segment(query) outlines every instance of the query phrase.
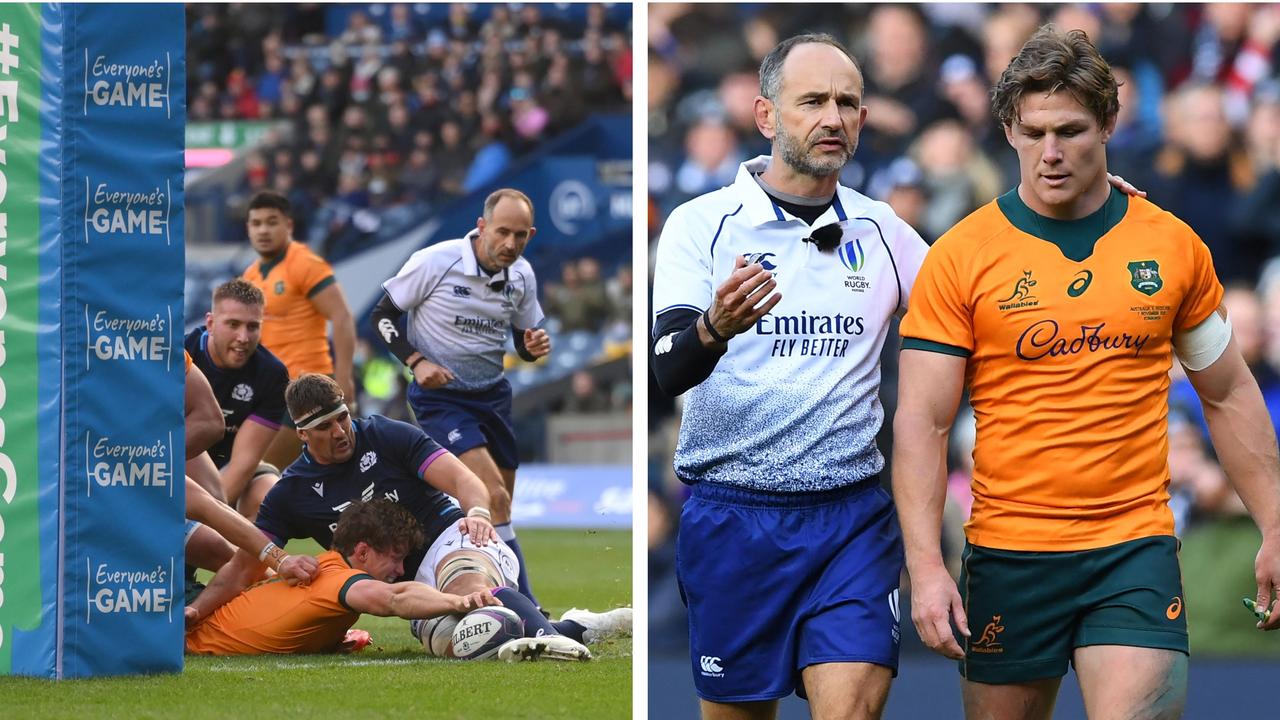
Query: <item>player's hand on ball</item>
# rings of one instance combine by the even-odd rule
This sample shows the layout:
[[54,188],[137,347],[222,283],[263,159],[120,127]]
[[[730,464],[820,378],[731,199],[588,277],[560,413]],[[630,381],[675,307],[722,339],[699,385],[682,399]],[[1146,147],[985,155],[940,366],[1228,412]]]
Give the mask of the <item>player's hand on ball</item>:
[[457,604],[455,608],[455,613],[466,613],[487,606],[501,605],[501,602],[488,590],[475,592],[464,596],[457,596]]
[[413,369],[414,378],[416,383],[425,389],[434,389],[442,387],[455,378],[453,373],[444,367],[428,361],[424,361],[417,364]]
[[777,286],[777,279],[758,262],[747,265],[744,257],[735,257],[735,269],[725,281],[715,291],[712,305],[706,317],[719,335],[728,339],[748,329],[780,302],[781,294],[773,292]]
[[307,555],[288,555],[281,563],[276,572],[291,585],[298,585],[307,586],[318,570],[318,562],[314,557]]
[[459,529],[462,534],[469,536],[473,544],[479,547],[487,546],[490,542],[494,542],[498,539],[496,531],[490,521],[478,516],[468,516],[459,521]]
[[963,636],[969,637],[970,633],[967,623],[967,619],[957,587],[950,575],[942,565],[911,573],[911,592],[912,620],[922,641],[930,649],[952,659],[962,659],[965,654],[952,633],[952,621]]
[[528,352],[536,358],[540,358],[549,354],[551,350],[551,342],[550,337],[544,329],[525,329],[523,338],[525,347]]

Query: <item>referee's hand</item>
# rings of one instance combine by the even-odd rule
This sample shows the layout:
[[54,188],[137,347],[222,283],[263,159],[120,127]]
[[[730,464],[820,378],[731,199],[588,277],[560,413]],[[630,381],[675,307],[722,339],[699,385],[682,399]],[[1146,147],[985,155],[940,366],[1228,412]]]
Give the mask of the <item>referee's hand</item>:
[[[781,294],[776,292],[777,282],[773,275],[758,263],[747,264],[744,257],[735,257],[735,269],[725,281],[715,292],[712,305],[706,314],[717,334],[726,339],[748,329],[775,307],[782,298]],[[699,328],[704,344],[713,344],[713,338],[705,328]]]
[[416,363],[413,369],[414,378],[416,383],[425,389],[434,389],[442,387],[455,378],[453,373],[445,367],[433,363],[428,360]]
[[551,350],[551,341],[547,332],[543,329],[525,329],[523,337],[525,348],[533,357],[540,358],[549,354]]

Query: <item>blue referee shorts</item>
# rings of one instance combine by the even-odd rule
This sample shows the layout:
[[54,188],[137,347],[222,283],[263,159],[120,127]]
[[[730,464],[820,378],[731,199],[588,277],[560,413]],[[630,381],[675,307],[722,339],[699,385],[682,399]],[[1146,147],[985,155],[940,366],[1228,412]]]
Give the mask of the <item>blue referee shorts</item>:
[[511,417],[512,392],[509,382],[504,378],[487,390],[472,392],[443,389],[424,389],[415,383],[410,383],[407,393],[409,403],[418,423],[425,433],[447,450],[456,455],[480,446],[486,446],[499,468],[516,469],[519,464]]
[[898,585],[903,563],[902,540],[889,495],[871,478],[854,486],[819,493],[793,494],[766,493],[706,483],[696,484],[682,512],[677,543],[677,576],[689,613],[691,661],[698,696],[716,702],[746,702],[782,698],[801,688],[800,672],[809,665],[834,662],[868,662],[889,667],[896,677],[899,651]]

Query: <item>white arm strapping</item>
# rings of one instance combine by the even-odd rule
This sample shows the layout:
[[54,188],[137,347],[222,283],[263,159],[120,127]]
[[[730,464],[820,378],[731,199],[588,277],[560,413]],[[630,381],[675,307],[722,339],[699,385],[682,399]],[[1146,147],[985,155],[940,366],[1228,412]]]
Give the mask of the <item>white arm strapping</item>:
[[1232,329],[1229,318],[1216,311],[1195,327],[1174,335],[1173,344],[1176,355],[1185,368],[1191,371],[1203,370],[1213,364],[1224,352],[1232,336]]

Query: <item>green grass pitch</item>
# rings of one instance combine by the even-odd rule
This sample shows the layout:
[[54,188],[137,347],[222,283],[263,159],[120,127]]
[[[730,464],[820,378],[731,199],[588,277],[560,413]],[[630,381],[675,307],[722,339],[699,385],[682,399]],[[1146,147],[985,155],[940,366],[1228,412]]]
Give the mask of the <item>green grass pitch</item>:
[[[631,718],[632,639],[612,639],[591,647],[595,660],[586,663],[542,662],[509,664],[492,661],[460,662],[426,657],[403,620],[365,616],[354,626],[370,631],[374,645],[353,656],[187,657],[183,674],[58,681],[0,677],[0,717],[11,718],[236,720],[298,718],[484,719]],[[538,598],[554,617],[571,606],[602,609],[631,604],[631,536],[629,531],[520,530],[520,538]],[[316,552],[315,544],[293,542],[291,552]]]

